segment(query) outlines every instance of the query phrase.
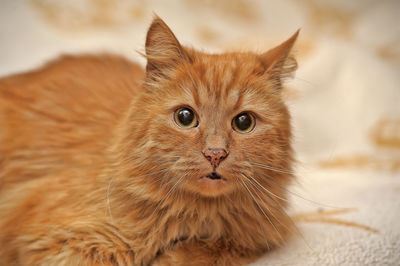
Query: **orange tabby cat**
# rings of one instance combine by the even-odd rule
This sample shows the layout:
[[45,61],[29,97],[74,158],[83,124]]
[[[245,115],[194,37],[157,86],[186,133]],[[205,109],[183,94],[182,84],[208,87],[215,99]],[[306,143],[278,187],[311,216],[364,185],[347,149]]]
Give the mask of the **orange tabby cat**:
[[63,57],[36,71],[0,79],[0,265],[240,265],[250,262],[272,248],[281,245],[289,234],[292,225],[284,210],[287,204],[285,189],[293,178],[290,118],[280,93],[282,79],[295,70],[297,64],[289,54],[298,34],[264,54],[243,53],[207,54],[182,46],[164,22],[157,16],[149,28],[146,44],[147,71],[121,57],[108,55]]

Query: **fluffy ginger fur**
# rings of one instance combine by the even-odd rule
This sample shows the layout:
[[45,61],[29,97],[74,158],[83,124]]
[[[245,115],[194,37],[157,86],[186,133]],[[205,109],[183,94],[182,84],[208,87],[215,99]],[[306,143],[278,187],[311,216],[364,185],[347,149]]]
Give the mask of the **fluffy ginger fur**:
[[[162,20],[156,17],[150,27],[146,41],[146,70],[121,57],[108,55],[65,56],[35,71],[3,78],[0,82],[0,265],[241,265],[252,261],[273,247],[282,245],[291,231],[292,223],[284,211],[287,204],[285,187],[293,180],[290,117],[281,95],[281,82],[296,69],[295,61],[289,55],[298,33],[285,42],[264,54],[242,53],[208,54],[181,46],[171,31]],[[194,109],[199,121],[198,127],[188,129],[178,128],[173,119],[173,112],[182,105]],[[203,178],[214,169],[201,151],[210,148],[224,148],[229,154],[215,170],[225,179],[215,180]],[[243,111],[251,112],[256,118],[256,127],[251,133],[243,134],[232,130],[232,119]]]

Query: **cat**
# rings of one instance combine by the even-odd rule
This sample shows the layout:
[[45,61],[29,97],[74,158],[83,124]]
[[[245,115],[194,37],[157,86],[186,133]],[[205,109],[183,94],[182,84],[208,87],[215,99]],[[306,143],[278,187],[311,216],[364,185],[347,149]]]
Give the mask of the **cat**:
[[181,45],[164,21],[156,15],[147,33],[144,56],[147,60],[146,70],[118,55],[95,55],[64,56],[35,71],[5,77],[0,80],[0,265],[242,265],[253,261],[272,248],[282,246],[291,234],[293,223],[285,211],[288,206],[286,188],[294,179],[290,116],[281,94],[283,80],[294,73],[298,65],[290,52],[299,32],[278,46],[262,54],[247,52],[208,54]]

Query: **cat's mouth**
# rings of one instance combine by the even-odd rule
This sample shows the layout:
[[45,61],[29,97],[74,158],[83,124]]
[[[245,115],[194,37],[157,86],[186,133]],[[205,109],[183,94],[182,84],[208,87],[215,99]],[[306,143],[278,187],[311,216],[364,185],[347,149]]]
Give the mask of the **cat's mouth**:
[[203,177],[206,178],[213,180],[221,180],[224,178],[216,172],[213,172],[209,174]]
[[202,191],[203,195],[204,193],[208,195],[218,195],[220,192],[222,188],[226,186],[228,180],[218,173],[215,171],[203,176],[198,179],[199,184],[202,186]]

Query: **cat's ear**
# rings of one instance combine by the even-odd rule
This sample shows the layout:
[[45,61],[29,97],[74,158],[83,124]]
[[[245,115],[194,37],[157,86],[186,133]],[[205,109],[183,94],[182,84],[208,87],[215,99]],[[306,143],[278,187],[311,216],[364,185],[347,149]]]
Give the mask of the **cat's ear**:
[[287,40],[274,48],[260,55],[260,58],[264,66],[265,70],[264,74],[267,74],[270,79],[281,79],[290,76],[297,68],[297,62],[294,57],[290,55],[291,50],[298,36],[300,29],[299,29]]
[[145,48],[147,61],[146,71],[148,77],[155,77],[155,78],[167,75],[168,71],[174,68],[176,65],[185,60],[191,60],[173,33],[163,20],[156,15],[147,33]]

